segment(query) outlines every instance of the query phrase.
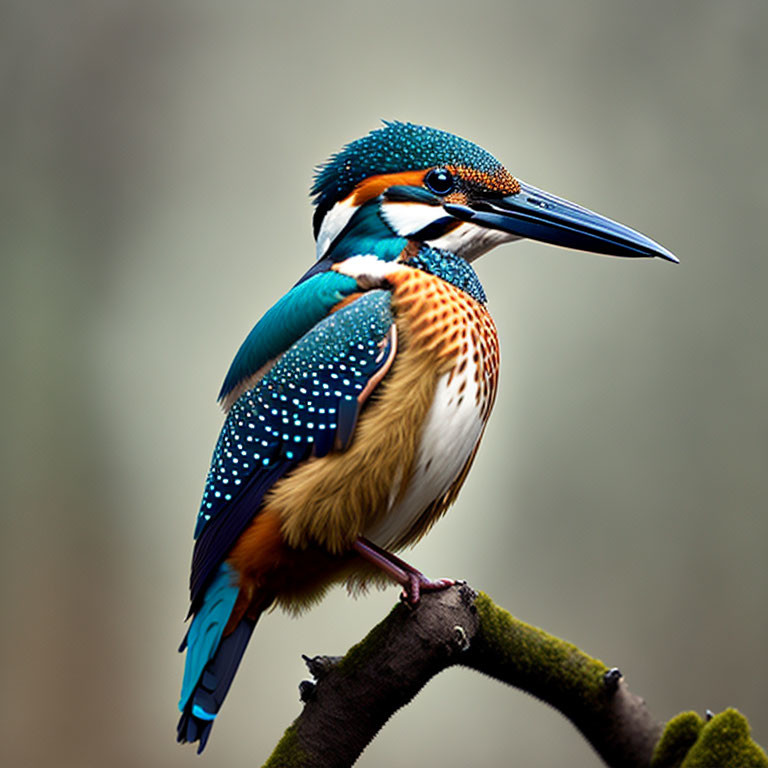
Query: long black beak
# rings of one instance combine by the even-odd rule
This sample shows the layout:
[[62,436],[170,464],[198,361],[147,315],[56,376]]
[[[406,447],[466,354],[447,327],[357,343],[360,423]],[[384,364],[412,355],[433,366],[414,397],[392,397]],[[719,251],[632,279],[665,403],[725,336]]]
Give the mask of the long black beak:
[[503,198],[476,200],[466,205],[444,203],[444,209],[455,218],[523,237],[570,248],[616,256],[639,257],[658,257],[678,264],[678,259],[667,249],[639,232],[568,201],[545,192],[520,181],[520,192]]

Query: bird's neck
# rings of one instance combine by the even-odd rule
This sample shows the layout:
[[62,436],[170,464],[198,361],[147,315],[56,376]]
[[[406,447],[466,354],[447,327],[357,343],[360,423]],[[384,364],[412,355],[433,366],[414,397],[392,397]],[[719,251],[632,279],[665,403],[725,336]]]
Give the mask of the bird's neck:
[[[383,214],[378,204],[368,204],[358,208],[334,238],[323,255],[328,261],[338,263],[361,256],[372,256],[380,262],[400,262],[433,275],[457,287],[482,304],[486,303],[486,296],[477,275],[466,259],[449,249],[435,247],[398,233]],[[322,242],[322,234],[317,243]]]

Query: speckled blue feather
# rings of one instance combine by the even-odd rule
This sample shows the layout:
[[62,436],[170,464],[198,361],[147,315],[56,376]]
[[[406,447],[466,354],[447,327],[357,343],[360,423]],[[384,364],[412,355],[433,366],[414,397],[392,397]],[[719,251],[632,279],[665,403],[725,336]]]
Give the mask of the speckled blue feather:
[[335,447],[344,448],[352,438],[359,408],[357,397],[386,361],[389,350],[388,334],[393,322],[389,290],[371,290],[350,304],[325,318],[291,347],[256,385],[242,395],[229,411],[214,452],[198,517],[195,533],[196,542],[190,580],[193,612],[197,610],[208,583],[221,562],[257,512],[263,495],[276,480],[310,453],[323,455]]
[[483,287],[475,271],[466,260],[449,251],[423,246],[416,255],[407,260],[407,264],[412,267],[417,268],[434,275],[464,291],[481,304],[485,304],[487,300]]
[[350,305],[324,319],[290,348],[254,388],[244,393],[230,409],[215,449],[198,518],[196,536],[221,507],[234,497],[245,479],[258,469],[269,467],[278,457],[299,462],[313,448],[316,455],[325,455],[333,444],[339,411],[345,401],[354,401],[383,362],[380,346],[393,322],[388,291],[377,290],[368,292]]
[[317,206],[326,209],[350,194],[357,184],[370,176],[445,165],[456,165],[469,166],[481,172],[493,173],[502,167],[498,160],[485,150],[470,141],[440,130],[410,123],[385,121],[384,127],[373,131],[366,136],[350,143],[317,170],[311,193]]

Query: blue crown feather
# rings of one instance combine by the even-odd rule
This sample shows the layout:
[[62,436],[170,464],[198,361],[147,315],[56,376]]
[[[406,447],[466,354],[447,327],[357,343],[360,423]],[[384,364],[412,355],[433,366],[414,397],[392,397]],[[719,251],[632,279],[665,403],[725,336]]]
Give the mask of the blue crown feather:
[[503,168],[498,160],[485,150],[470,141],[437,129],[405,122],[393,121],[384,121],[384,127],[374,130],[364,137],[350,143],[317,169],[311,193],[318,208],[327,210],[335,203],[349,195],[361,181],[375,175],[447,165],[470,166],[478,171],[491,174]]

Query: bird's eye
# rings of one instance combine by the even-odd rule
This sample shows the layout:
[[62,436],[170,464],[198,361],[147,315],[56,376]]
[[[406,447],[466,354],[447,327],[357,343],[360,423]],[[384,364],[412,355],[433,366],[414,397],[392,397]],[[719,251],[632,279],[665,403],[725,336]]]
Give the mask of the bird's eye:
[[428,189],[438,195],[446,195],[454,189],[454,179],[450,172],[443,168],[437,168],[429,171],[424,178],[424,182]]

